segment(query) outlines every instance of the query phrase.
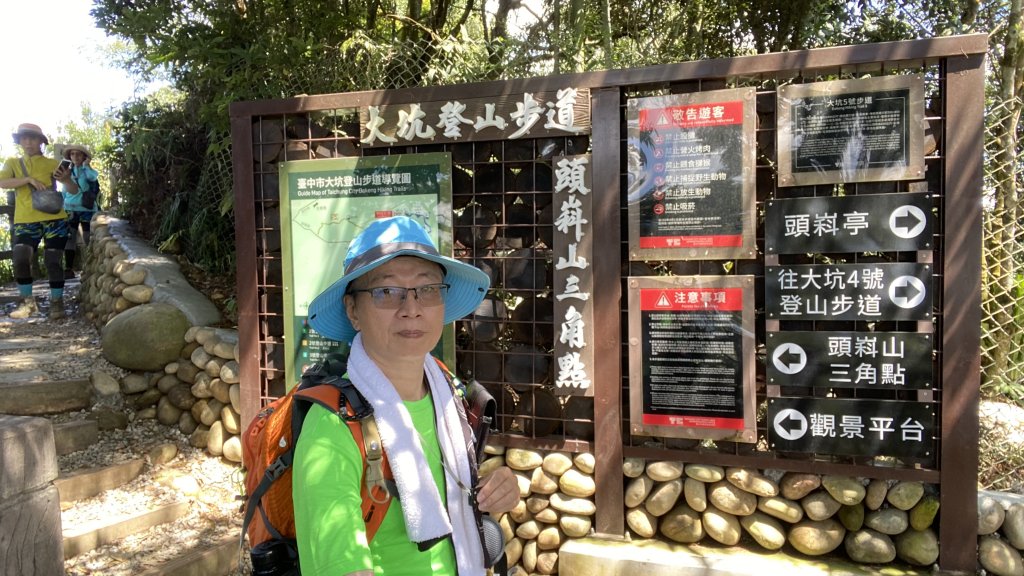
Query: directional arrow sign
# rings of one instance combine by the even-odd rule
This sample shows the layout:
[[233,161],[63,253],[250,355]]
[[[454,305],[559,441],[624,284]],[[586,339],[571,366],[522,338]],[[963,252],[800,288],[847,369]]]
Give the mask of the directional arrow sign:
[[894,279],[889,287],[888,294],[891,301],[896,305],[905,309],[911,309],[915,308],[925,299],[926,293],[926,289],[924,283],[919,279],[913,276],[901,276]]
[[772,356],[773,365],[781,372],[788,375],[797,374],[807,365],[807,356],[803,348],[794,343],[785,343],[776,348]]
[[806,417],[800,412],[794,409],[787,408],[779,411],[773,420],[773,427],[776,434],[784,439],[792,441],[802,438],[807,431],[808,425]]
[[765,308],[768,319],[789,320],[924,320],[932,317],[932,298],[930,292],[933,275],[932,265],[925,263],[898,262],[890,263],[826,264],[765,266]]
[[768,399],[767,415],[769,444],[773,450],[812,453],[824,455],[883,455],[933,460],[935,456],[936,420],[937,404],[924,402],[838,398],[808,398],[778,397]]
[[933,384],[933,342],[931,334],[904,332],[802,331],[770,332],[766,332],[766,379],[769,384],[788,387],[894,389],[902,390],[931,388]]
[[770,200],[766,202],[765,221],[765,249],[770,254],[804,254],[814,252],[856,252],[932,250],[933,207],[934,201],[932,195],[925,193],[896,193],[892,194],[871,194],[847,196],[810,197]]
[[902,205],[893,210],[889,219],[889,226],[893,233],[901,238],[908,239],[915,238],[923,232],[926,227],[927,219],[925,214],[919,207],[912,205]]

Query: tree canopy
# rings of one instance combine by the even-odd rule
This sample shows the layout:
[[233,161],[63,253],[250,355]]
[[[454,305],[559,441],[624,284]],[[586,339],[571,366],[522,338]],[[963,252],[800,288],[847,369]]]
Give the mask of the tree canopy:
[[1024,333],[1024,260],[1021,123],[1024,52],[1022,0],[806,0],[536,0],[455,1],[449,0],[95,0],[92,13],[100,27],[129,44],[134,54],[126,66],[140,74],[167,73],[174,93],[128,103],[117,113],[112,136],[112,154],[127,215],[157,243],[180,246],[197,265],[227,274],[233,269],[233,226],[228,106],[233,102],[310,94],[433,85],[640,66],[857,43],[888,41],[984,31],[990,33],[986,174],[986,365],[993,368],[986,381],[996,386],[1014,382],[1013,339],[1001,335]]

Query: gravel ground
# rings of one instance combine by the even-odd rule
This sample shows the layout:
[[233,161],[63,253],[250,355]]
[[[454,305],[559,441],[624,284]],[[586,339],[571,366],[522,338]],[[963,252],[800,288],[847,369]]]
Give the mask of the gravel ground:
[[[141,475],[129,484],[62,508],[62,527],[67,535],[97,522],[108,521],[177,502],[189,502],[188,512],[175,522],[162,525],[65,561],[67,575],[131,576],[181,555],[190,549],[207,546],[240,535],[242,517],[236,495],[241,493],[242,474],[239,466],[190,446],[187,438],[176,429],[164,426],[152,419],[136,419],[131,409],[127,409],[130,421],[127,430],[100,431],[98,442],[87,449],[57,458],[61,473],[116,464],[140,457],[146,462]],[[41,317],[18,321],[5,316],[15,305],[7,304],[0,315],[0,338],[5,344],[24,343],[23,347],[6,348],[3,354],[9,358],[20,351],[51,356],[53,362],[31,365],[10,361],[0,367],[0,371],[39,370],[44,373],[38,380],[88,379],[94,371],[103,371],[118,379],[128,372],[109,363],[102,357],[98,331],[78,313],[76,302],[78,283],[72,280],[65,289],[70,318],[55,323]],[[154,465],[148,455],[155,447],[172,443],[177,449],[177,456],[168,463]],[[48,416],[55,423],[88,418],[88,410]],[[38,298],[43,312],[49,307],[45,298]]]

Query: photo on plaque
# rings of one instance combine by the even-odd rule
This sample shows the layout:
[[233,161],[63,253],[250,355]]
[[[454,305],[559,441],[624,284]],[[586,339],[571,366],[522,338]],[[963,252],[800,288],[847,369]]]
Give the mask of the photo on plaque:
[[755,105],[753,88],[736,89],[629,99],[627,103],[627,148],[628,182],[627,187],[629,254],[631,260],[705,260],[755,257]]
[[777,108],[778,186],[797,186],[838,183],[896,180],[918,180],[924,178],[923,140],[924,136],[924,109],[923,82],[920,75],[893,75],[861,79],[786,85],[778,89]]
[[754,276],[666,276],[666,277],[628,277],[629,374],[630,434],[692,439],[706,439],[756,443],[754,349]]

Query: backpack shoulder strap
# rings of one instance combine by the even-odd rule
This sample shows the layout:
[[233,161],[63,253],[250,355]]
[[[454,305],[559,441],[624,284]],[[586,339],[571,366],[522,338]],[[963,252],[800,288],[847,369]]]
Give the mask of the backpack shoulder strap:
[[475,465],[479,465],[484,459],[484,450],[490,433],[491,425],[495,421],[497,413],[497,404],[490,392],[482,385],[474,379],[467,384],[461,381],[440,359],[434,358],[436,362],[448,381],[456,398],[462,401],[456,404],[460,410],[460,416],[464,418],[472,435],[472,440],[474,447]]
[[304,401],[318,404],[337,414],[348,427],[359,450],[364,464],[361,498],[362,502],[361,510],[367,532],[367,542],[372,541],[386,514],[393,496],[397,494],[391,470],[383,448],[371,405],[346,377],[327,377],[318,385],[300,390],[295,393],[296,397]]

